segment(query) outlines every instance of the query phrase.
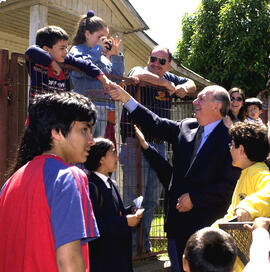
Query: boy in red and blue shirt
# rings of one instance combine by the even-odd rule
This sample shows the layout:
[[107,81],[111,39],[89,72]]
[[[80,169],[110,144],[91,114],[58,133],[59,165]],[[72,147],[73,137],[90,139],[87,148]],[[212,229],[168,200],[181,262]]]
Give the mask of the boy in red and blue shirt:
[[91,128],[96,119],[96,113],[92,103],[87,98],[77,94],[68,92],[54,94],[50,93],[35,96],[29,108],[29,124],[26,129],[18,152],[16,165],[11,171],[11,176],[3,187],[0,193],[0,271],[62,271],[68,267],[71,271],[89,271],[88,242],[98,237],[99,234],[88,193],[87,178],[83,171],[70,163],[84,163],[94,141],[91,132]]
[[68,41],[69,37],[67,33],[62,28],[55,26],[48,26],[38,30],[36,37],[36,44],[29,47],[25,53],[30,58],[26,60],[27,69],[31,79],[31,86],[30,91],[32,96],[37,92],[70,91],[71,88],[69,70],[65,69],[62,70],[58,63],[61,63],[71,65],[80,71],[86,73],[87,75],[100,80],[105,90],[107,90],[110,81],[99,68],[90,61],[79,59],[67,54]]

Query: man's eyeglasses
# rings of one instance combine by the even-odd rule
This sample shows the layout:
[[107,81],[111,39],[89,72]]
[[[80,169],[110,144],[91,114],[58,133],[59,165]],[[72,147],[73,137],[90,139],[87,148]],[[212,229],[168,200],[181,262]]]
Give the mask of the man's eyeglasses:
[[167,61],[167,60],[163,58],[159,58],[154,56],[150,56],[150,62],[155,63],[158,59],[160,64],[161,65],[165,65]]
[[244,100],[240,97],[231,97],[231,101],[236,101],[240,102]]

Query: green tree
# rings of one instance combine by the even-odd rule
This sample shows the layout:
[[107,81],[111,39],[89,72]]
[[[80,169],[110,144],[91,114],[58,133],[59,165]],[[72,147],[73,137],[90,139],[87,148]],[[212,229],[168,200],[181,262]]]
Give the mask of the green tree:
[[266,79],[269,66],[270,44],[270,4],[269,0],[202,0],[201,5],[195,13],[190,15],[186,14],[182,20],[182,37],[178,44],[177,51],[174,55],[178,62],[212,81],[229,89],[235,85],[244,89],[248,96],[254,96],[265,87]]

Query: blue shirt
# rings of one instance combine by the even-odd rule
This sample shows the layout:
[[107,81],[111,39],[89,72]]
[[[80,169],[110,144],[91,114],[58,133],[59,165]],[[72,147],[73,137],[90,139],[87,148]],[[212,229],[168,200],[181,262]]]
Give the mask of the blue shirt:
[[[86,44],[81,44],[72,47],[69,53],[69,55],[86,60],[90,60],[97,66],[101,69],[103,73],[115,75],[120,76],[124,76],[124,58],[122,55],[116,56],[111,56],[111,62],[105,57],[101,46],[97,45],[90,49]],[[74,86],[74,91],[86,96],[90,97],[95,105],[106,106],[111,109],[115,108],[114,102],[110,98],[109,94],[104,93],[103,87],[100,81],[95,80],[84,73],[73,71],[72,70],[71,75],[72,82]]]

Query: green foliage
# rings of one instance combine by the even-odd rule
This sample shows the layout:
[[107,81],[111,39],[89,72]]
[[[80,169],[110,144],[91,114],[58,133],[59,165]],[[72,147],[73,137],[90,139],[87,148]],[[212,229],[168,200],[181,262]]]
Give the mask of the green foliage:
[[177,62],[182,64],[212,81],[225,87],[228,89],[234,86],[244,88],[248,96],[254,96],[265,87],[267,74],[269,67],[270,43],[270,7],[269,0],[202,0],[201,5],[195,13],[190,15],[186,14],[182,20],[182,30],[183,34],[181,39],[178,43],[177,51],[175,55]]

